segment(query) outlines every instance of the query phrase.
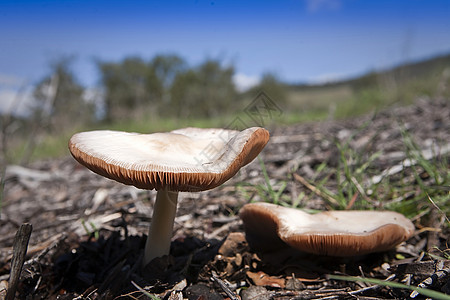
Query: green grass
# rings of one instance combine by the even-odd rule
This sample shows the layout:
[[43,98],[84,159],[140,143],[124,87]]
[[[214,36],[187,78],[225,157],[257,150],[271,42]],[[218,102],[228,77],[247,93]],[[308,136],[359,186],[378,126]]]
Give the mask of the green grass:
[[270,202],[274,204],[288,206],[292,206],[296,207],[298,199],[293,200],[289,198],[286,194],[283,194],[287,186],[287,181],[278,181],[276,186],[272,185],[271,181],[267,172],[264,162],[260,158],[259,160],[264,180],[264,183],[254,185],[245,183],[239,183],[237,187],[239,192],[249,201],[251,201],[256,193],[260,199],[265,202]]
[[398,188],[398,193],[411,191],[411,184],[412,182],[415,190],[414,196],[403,202],[395,202],[389,205],[388,208],[405,211],[405,213],[413,213],[418,210],[419,214],[428,215],[432,210],[436,209],[446,217],[450,214],[450,171],[448,162],[445,155],[439,158],[435,156],[431,159],[426,159],[417,145],[407,131],[402,131],[407,158],[415,163],[409,168],[410,174],[404,173],[404,180],[392,186]]
[[[250,201],[257,200],[287,206],[299,208],[318,195],[322,198],[329,209],[357,209],[362,210],[385,209],[399,212],[411,218],[421,215],[423,219],[429,217],[432,211],[436,210],[446,218],[450,213],[450,176],[449,163],[445,157],[426,159],[407,131],[402,130],[406,159],[415,162],[410,166],[405,168],[400,172],[391,176],[386,176],[377,182],[372,181],[373,176],[379,175],[384,171],[377,168],[374,163],[383,153],[379,151],[373,151],[369,148],[371,143],[367,143],[367,148],[357,150],[352,147],[350,142],[358,130],[344,142],[336,143],[338,151],[338,161],[336,166],[331,166],[324,162],[316,166],[312,178],[303,179],[309,187],[295,199],[291,199],[287,191],[289,181],[298,181],[289,174],[283,179],[271,179],[263,162],[260,162],[264,181],[257,185],[241,184],[237,189]],[[367,124],[359,130],[362,130],[371,124]],[[293,174],[298,170],[292,170]]]
[[314,111],[319,111],[328,112],[330,105],[334,104],[339,105],[352,97],[354,93],[351,87],[345,83],[341,85],[331,86],[322,86],[303,88],[291,88],[288,94],[287,105],[292,110],[302,113]]
[[99,230],[95,225],[93,222],[89,222],[89,227],[90,225],[91,229],[87,226],[86,222],[82,217],[81,222],[81,223],[85,231],[87,236],[92,236],[97,240],[99,237]]
[[[281,115],[262,118],[263,124],[258,124],[242,111],[237,113],[225,115],[218,118],[197,118],[187,119],[165,118],[159,117],[122,120],[110,124],[102,123],[73,128],[69,131],[56,133],[41,133],[36,140],[34,146],[29,137],[20,138],[16,137],[10,144],[8,159],[9,163],[20,163],[24,161],[34,161],[54,158],[63,157],[69,154],[67,146],[68,141],[73,134],[77,132],[93,130],[117,130],[121,131],[145,133],[164,132],[186,127],[243,129],[249,127],[261,125],[265,127],[281,126],[286,125],[295,124],[308,121],[316,121],[326,119],[327,112],[307,112],[283,111]],[[34,148],[29,152],[29,147]]]
[[418,292],[420,294],[427,297],[431,297],[433,299],[450,300],[450,295],[445,294],[440,292],[429,289],[423,288],[407,285],[400,283],[382,280],[371,278],[367,278],[350,276],[328,275],[327,277],[330,279],[345,281],[360,282],[370,283],[382,286],[401,289],[405,289]]

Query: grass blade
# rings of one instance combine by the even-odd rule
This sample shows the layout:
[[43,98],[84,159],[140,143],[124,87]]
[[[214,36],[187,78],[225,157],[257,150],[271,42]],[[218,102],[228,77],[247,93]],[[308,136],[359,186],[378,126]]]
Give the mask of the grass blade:
[[406,289],[410,290],[415,291],[427,297],[430,297],[434,299],[443,300],[450,300],[450,295],[445,294],[437,291],[407,285],[400,283],[395,282],[387,281],[371,278],[366,278],[350,276],[328,275],[327,277],[330,279],[355,282],[357,281],[369,283],[395,288]]

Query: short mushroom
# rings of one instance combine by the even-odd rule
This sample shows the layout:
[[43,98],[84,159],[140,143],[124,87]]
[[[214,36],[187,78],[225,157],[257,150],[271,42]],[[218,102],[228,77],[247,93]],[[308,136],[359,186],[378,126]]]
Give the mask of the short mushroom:
[[245,205],[240,211],[240,216],[243,221],[247,239],[250,245],[257,250],[271,250],[263,247],[265,243],[276,246],[288,245],[301,251],[319,255],[338,256],[352,256],[385,251],[392,248],[411,237],[414,232],[414,226],[410,220],[398,213],[390,211],[330,211],[310,214],[297,209],[280,206],[269,203],[251,203]]
[[254,127],[241,131],[222,129],[212,129],[186,128],[164,133],[143,134],[104,130],[84,132],[73,135],[69,142],[69,149],[74,158],[83,165],[96,173],[119,182],[143,189],[157,189],[157,194],[152,219],[146,244],[143,262],[144,266],[154,258],[169,254],[173,226],[177,205],[178,191],[201,191],[211,189],[220,185],[236,174],[240,168],[251,162],[260,152],[268,142],[269,134],[264,128]]

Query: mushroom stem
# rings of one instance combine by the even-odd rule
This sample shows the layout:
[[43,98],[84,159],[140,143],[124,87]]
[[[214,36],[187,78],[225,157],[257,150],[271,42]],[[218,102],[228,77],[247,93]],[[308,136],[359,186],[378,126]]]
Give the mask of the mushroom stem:
[[164,189],[157,192],[153,214],[145,247],[143,266],[147,265],[153,258],[169,255],[174,221],[176,213],[177,205],[178,192],[174,192]]

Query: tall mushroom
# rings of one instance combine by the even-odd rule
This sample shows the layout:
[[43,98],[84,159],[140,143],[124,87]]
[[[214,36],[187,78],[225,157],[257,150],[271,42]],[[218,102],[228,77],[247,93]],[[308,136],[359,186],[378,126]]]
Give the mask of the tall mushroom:
[[220,185],[236,174],[240,168],[251,162],[260,152],[268,142],[269,134],[267,130],[258,127],[254,127],[240,131],[221,129],[186,128],[164,133],[143,134],[104,130],[84,132],[73,135],[69,142],[69,149],[74,158],[83,165],[96,173],[119,182],[143,189],[157,189],[157,194],[152,219],[146,244],[143,264],[145,265],[154,258],[169,254],[173,226],[177,205],[178,192],[183,191],[195,192],[211,189]]
[[330,211],[313,214],[309,214],[300,210],[276,205],[269,203],[251,203],[245,205],[240,211],[240,216],[243,221],[249,245],[258,250],[267,250],[266,245],[277,247],[289,245],[293,248],[306,252],[320,255],[339,256],[353,256],[389,250],[412,236],[415,228],[411,221],[399,213],[388,211]]

